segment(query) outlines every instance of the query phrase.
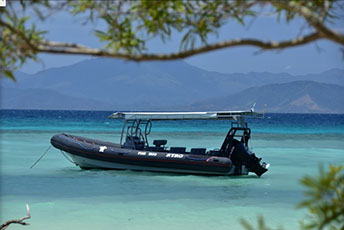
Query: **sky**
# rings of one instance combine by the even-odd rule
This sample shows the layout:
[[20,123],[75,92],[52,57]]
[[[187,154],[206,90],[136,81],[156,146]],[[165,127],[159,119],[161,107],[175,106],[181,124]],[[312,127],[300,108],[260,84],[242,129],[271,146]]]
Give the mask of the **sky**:
[[[279,51],[261,51],[254,47],[244,47],[228,48],[194,56],[184,60],[190,64],[206,70],[227,73],[270,72],[278,73],[285,72],[296,75],[311,73],[319,73],[334,68],[339,68],[344,69],[343,47],[330,41],[324,40],[302,46]],[[264,40],[283,40],[295,37],[300,34],[301,29],[305,23],[302,19],[297,19],[288,24],[282,20],[278,21],[274,16],[264,14],[254,20],[247,21],[247,25],[244,27],[235,22],[228,22],[219,32],[219,36],[210,38],[209,43],[213,42],[238,38],[258,38]],[[99,42],[98,38],[93,35],[93,30],[98,29],[104,29],[105,25],[101,22],[84,25],[83,19],[70,16],[67,12],[61,12],[54,15],[45,22],[36,22],[41,29],[48,31],[45,38],[56,41],[75,42],[93,47],[100,47],[105,44]],[[83,60],[93,58],[89,56],[58,55],[44,54],[40,54],[39,58],[42,62],[36,63],[31,61],[24,65],[21,70],[26,73],[34,73],[45,69],[73,64]],[[179,50],[179,43],[182,35],[177,33],[173,35],[169,41],[165,43],[157,39],[148,42],[148,47],[150,52],[170,52]],[[344,22],[343,17],[335,21],[337,22],[331,26],[344,33]],[[303,30],[304,34],[310,31],[308,27]]]

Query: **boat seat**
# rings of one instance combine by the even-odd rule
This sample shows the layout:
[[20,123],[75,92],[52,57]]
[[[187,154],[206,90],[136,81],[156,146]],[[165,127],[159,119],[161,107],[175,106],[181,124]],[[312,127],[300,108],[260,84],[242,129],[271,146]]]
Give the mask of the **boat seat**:
[[145,144],[139,137],[135,136],[128,136],[127,135],[126,140],[124,144],[124,147],[128,148],[129,147],[130,147],[137,150],[142,150],[144,148]]
[[221,153],[219,149],[213,149],[215,150],[210,150],[208,154],[208,155],[213,156],[221,156]]
[[191,148],[190,154],[205,155],[206,153],[206,148]]
[[165,151],[165,147],[161,147],[149,146],[150,147],[146,147],[145,150],[149,151],[153,151],[164,152]]
[[153,146],[154,145],[157,147],[165,146],[167,144],[167,140],[154,140],[153,142]]
[[171,153],[185,153],[186,149],[185,147],[171,147],[170,150]]

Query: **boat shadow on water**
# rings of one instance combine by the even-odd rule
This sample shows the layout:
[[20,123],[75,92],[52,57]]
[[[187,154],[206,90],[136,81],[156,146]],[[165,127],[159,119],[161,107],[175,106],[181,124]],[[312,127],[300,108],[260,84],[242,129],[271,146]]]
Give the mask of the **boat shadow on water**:
[[195,174],[190,173],[186,174],[185,173],[165,172],[156,172],[136,170],[126,170],[102,169],[101,168],[97,169],[83,169],[72,167],[61,169],[55,171],[57,174],[70,176],[74,175],[75,176],[79,175],[82,176],[122,176],[145,177],[165,177],[167,178],[172,177],[179,178],[177,177],[184,178],[203,178],[219,180],[244,180],[249,179],[264,180],[264,177],[258,177],[254,174],[242,175],[225,175],[227,176],[219,175]]
[[[186,199],[195,200],[202,199],[218,201],[229,201],[245,199],[251,196],[255,197],[259,194],[264,193],[257,190],[257,184],[261,184],[266,179],[253,175],[231,176],[192,175],[188,174],[173,173],[125,170],[118,171],[116,170],[108,170],[96,169],[84,170],[70,168],[57,171],[61,174],[67,177],[71,182],[73,181],[77,184],[84,184],[85,180],[99,189],[91,188],[87,194],[94,193],[100,195],[107,195],[111,190],[116,196],[120,195],[133,196],[133,200],[138,200],[142,199],[155,201],[160,200],[169,200]],[[218,194],[215,196],[209,196],[209,194]]]

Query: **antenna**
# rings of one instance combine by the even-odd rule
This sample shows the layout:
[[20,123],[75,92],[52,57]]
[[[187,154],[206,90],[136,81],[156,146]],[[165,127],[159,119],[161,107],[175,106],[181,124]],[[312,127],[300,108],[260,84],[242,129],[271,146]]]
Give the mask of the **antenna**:
[[266,103],[264,108],[263,115],[263,120],[265,116],[265,112],[266,110],[267,104]]
[[251,112],[254,112],[254,108],[256,104],[256,102],[254,102],[251,109]]

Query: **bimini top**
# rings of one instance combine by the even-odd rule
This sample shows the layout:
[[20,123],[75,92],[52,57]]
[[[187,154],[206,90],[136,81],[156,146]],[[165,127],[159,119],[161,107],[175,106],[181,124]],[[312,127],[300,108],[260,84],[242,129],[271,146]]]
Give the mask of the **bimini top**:
[[203,119],[226,119],[235,120],[239,117],[246,116],[250,117],[255,116],[253,117],[259,116],[264,114],[251,111],[216,111],[212,112],[117,112],[112,114],[109,118],[116,119],[134,120],[138,119],[147,120],[179,120],[198,119],[196,120]]

